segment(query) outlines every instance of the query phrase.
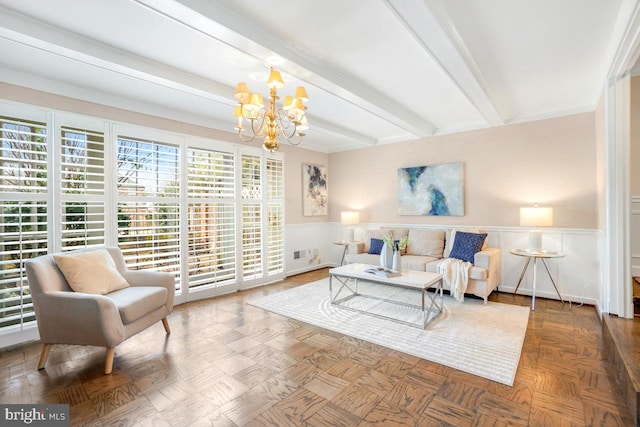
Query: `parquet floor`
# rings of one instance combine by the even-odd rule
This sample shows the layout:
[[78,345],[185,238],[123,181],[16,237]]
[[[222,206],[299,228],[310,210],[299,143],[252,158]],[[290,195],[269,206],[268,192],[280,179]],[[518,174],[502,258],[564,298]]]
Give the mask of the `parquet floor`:
[[[327,277],[326,269],[288,278],[285,282],[227,296],[177,306],[169,319],[173,333],[166,338],[160,322],[117,347],[113,375],[103,375],[104,348],[54,345],[45,370],[36,371],[40,348],[36,342],[0,352],[0,403],[70,403],[72,425],[111,426],[372,426],[630,426],[634,424],[613,377],[613,369],[605,357],[600,323],[592,306],[562,306],[560,302],[538,299],[532,313],[514,386],[506,386],[437,364],[272,314],[244,304],[248,296],[268,293]],[[493,293],[492,300],[510,304],[530,305],[529,297]]]

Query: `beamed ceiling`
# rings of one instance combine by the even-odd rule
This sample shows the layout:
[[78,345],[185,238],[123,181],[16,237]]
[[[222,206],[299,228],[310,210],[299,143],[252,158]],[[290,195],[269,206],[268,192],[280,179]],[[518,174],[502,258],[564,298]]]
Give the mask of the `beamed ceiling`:
[[311,128],[302,146],[324,152],[335,152],[584,112],[594,110],[636,0],[234,0],[0,0],[0,81],[111,106],[233,132],[234,89],[237,81],[246,81],[251,90],[267,95],[266,82],[269,65],[281,69],[286,85],[280,94],[292,94],[296,86],[306,86],[310,99],[307,112]]

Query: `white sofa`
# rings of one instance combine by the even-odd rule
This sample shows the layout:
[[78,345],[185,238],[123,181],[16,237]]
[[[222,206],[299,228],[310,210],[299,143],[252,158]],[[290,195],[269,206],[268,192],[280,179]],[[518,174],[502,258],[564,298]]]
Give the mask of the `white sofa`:
[[[408,235],[408,243],[406,248],[402,253],[402,269],[436,272],[438,263],[443,259],[449,257],[455,237],[456,229],[390,228],[381,228],[373,230],[365,230],[362,241],[357,244],[350,246],[349,251],[345,258],[345,263],[361,263],[379,265],[380,255],[368,253],[371,245],[371,238],[381,239],[391,232],[395,240],[399,240]],[[472,294],[484,299],[486,304],[488,296],[499,286],[501,280],[500,249],[486,247],[486,240],[482,250],[475,254],[473,265],[470,269],[468,285],[465,293]],[[457,231],[470,232],[479,232],[479,230],[461,228]]]

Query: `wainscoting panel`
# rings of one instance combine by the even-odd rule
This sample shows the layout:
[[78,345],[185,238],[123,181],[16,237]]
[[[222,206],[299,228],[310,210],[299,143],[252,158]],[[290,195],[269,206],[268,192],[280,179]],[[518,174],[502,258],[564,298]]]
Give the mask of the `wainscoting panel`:
[[288,225],[285,229],[286,276],[289,276],[328,266],[336,265],[340,262],[341,252],[343,248],[333,244],[342,228],[336,227],[334,223],[321,222],[323,223],[313,223]]
[[[544,249],[565,253],[565,257],[547,260],[551,274],[558,287],[563,299],[577,303],[583,303],[599,306],[599,299],[602,282],[598,231],[586,229],[567,229],[543,228],[542,245]],[[335,240],[339,240],[345,235],[345,229],[339,222],[327,223],[299,224],[286,226],[287,276],[323,267],[339,265],[341,259],[343,247],[332,244]],[[516,286],[527,258],[509,254],[510,249],[528,248],[528,230],[518,227],[476,227],[487,231],[489,246],[501,248],[501,260],[502,280],[499,288],[501,292],[513,292]],[[543,298],[559,299],[541,261],[538,261],[536,295]],[[440,226],[430,226],[410,224],[360,224],[355,231],[356,240],[361,238],[363,230],[369,228],[379,228],[383,226],[425,228],[444,228]],[[533,263],[532,259],[518,290],[519,294],[531,295],[533,274],[532,273]],[[305,248],[318,248],[317,256],[303,259],[293,259],[293,251]],[[640,268],[640,248],[638,248],[638,264]]]

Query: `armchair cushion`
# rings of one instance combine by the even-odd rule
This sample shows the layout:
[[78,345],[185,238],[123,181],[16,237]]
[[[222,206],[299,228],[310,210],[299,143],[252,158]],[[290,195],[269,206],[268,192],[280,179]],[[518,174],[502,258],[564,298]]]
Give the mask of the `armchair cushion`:
[[129,283],[122,276],[118,271],[112,257],[106,249],[94,250],[96,251],[79,252],[67,254],[57,254],[53,255],[56,264],[64,276],[72,290],[79,292],[104,295],[115,291],[129,287]]
[[109,294],[109,298],[113,301],[120,315],[123,324],[128,324],[142,317],[165,304],[167,300],[167,288],[156,286],[132,286],[114,292]]

